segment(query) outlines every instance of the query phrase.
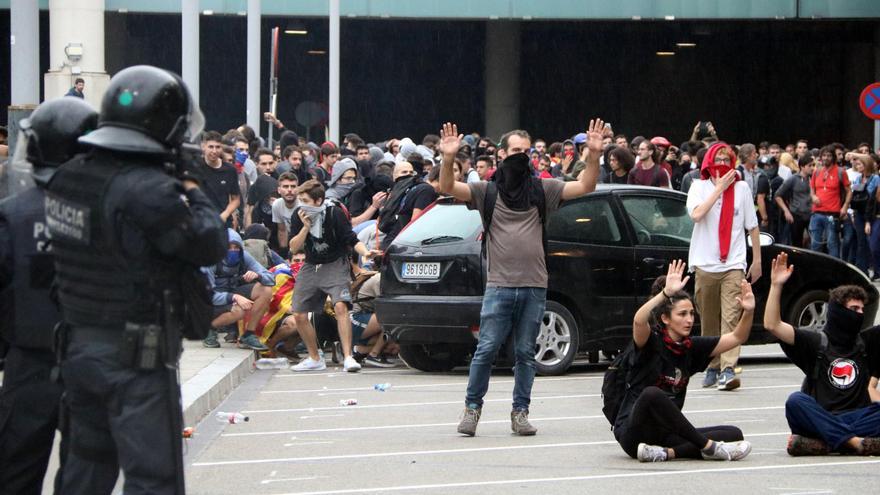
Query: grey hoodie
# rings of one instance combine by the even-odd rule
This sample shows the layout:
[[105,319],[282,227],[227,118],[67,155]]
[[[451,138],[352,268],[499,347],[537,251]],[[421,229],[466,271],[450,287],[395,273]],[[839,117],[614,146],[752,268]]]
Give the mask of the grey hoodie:
[[[350,158],[344,158],[334,164],[331,178],[325,196],[328,199],[336,199],[345,198],[356,183],[350,184],[336,184],[346,171],[353,170],[358,171],[357,164]],[[359,173],[357,181],[360,181]]]

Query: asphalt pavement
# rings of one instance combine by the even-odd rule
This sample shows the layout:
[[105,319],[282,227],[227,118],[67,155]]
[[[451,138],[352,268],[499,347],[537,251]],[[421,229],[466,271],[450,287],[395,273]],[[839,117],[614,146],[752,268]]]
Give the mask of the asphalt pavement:
[[[186,444],[187,492],[194,494],[253,494],[440,493],[470,494],[555,493],[704,493],[708,490],[736,493],[801,494],[875,493],[880,458],[831,456],[791,458],[784,450],[789,433],[782,408],[787,395],[799,388],[803,374],[784,359],[777,345],[744,348],[742,388],[731,393],[701,388],[702,372],[692,378],[684,413],[698,426],[733,424],[739,426],[753,445],[752,455],[740,462],[681,460],[647,465],[628,458],[615,441],[601,410],[602,366],[580,365],[561,377],[538,377],[534,385],[530,420],[540,429],[534,438],[511,435],[509,416],[513,376],[509,370],[497,370],[493,375],[476,438],[467,438],[456,433],[467,380],[466,369],[441,374],[413,371],[402,366],[388,371],[367,369],[353,375],[331,367],[325,372],[298,374],[286,370],[254,372],[215,410],[244,412],[251,420],[240,424],[219,424],[211,414],[196,427],[195,434]],[[373,390],[378,383],[392,384],[386,392]],[[357,405],[339,405],[344,399],[357,399]]]

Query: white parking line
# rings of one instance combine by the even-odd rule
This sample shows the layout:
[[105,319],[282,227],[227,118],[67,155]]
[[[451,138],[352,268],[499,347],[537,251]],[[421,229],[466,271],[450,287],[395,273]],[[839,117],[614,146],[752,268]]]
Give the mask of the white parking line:
[[284,479],[265,479],[261,481],[261,484],[267,484],[275,482],[298,481],[302,481],[319,479],[319,476],[313,476],[309,477],[288,478]]
[[[380,404],[345,406],[319,407],[307,408],[281,409],[259,410],[254,410],[242,411],[242,413],[253,414],[270,413],[306,412],[347,409],[345,410],[356,410],[382,408],[405,407],[422,407],[435,405],[464,404],[462,400],[457,400],[453,401],[423,402],[406,403]],[[533,397],[531,401],[548,400],[554,400],[576,398],[597,397],[601,394],[579,394],[577,395],[570,395]],[[483,402],[508,402],[512,399],[508,398],[487,399]]]
[[[198,467],[275,463],[310,462],[315,461],[391,457],[429,455],[454,454],[481,452],[561,448],[602,445],[616,445],[617,441],[609,440],[605,441],[575,442],[529,445],[513,445],[505,446],[450,449],[370,453],[345,454],[321,456],[282,458],[204,462],[193,463],[192,466]],[[790,431],[759,434],[745,436],[766,436],[789,435]]]
[[[390,429],[446,427],[456,426],[459,422],[451,422],[447,423],[406,424],[358,427],[325,428],[319,429],[274,431],[264,432],[222,433],[222,437],[260,436],[271,435],[340,432],[384,430]],[[709,414],[736,411],[742,412],[749,411],[784,409],[784,406],[769,406],[765,407],[694,410],[685,410],[684,414]],[[530,417],[529,420],[533,422],[601,419],[605,419],[605,415],[583,415],[579,416],[547,417]],[[507,423],[510,419],[494,420],[487,420],[483,419],[480,424],[494,424]],[[737,420],[730,423],[746,422]]]
[[[281,409],[257,410],[247,410],[242,412],[248,414],[273,413],[308,412],[346,409],[351,411],[367,409],[402,407],[419,407],[439,405],[463,404],[463,400],[456,400],[453,401],[417,402],[409,403],[377,404],[350,406],[339,406]],[[536,397],[532,397],[533,402],[544,400],[554,400],[576,398],[599,398],[602,394],[578,394],[574,395],[567,395]],[[752,387],[741,389],[744,390],[774,389],[789,388],[800,388],[802,384],[788,384],[786,385],[779,385]],[[715,389],[698,389],[689,391],[690,394],[697,394],[717,392]],[[511,400],[509,398],[485,399],[484,402],[507,402]]]
[[[339,392],[362,391],[369,391],[373,390],[373,386],[366,386],[364,387],[339,388],[306,389],[284,390],[265,390],[260,392],[266,394],[286,394],[309,393],[326,393]],[[465,387],[468,382],[446,382],[444,383],[437,383],[393,386],[394,390],[406,389],[429,388],[447,386]],[[550,378],[536,378],[535,383],[562,381],[585,380],[590,380],[603,379],[603,376],[570,377]],[[515,380],[493,380],[492,385],[505,384],[512,384]]]
[[849,466],[879,464],[880,460],[866,460],[862,461],[851,461],[803,464],[787,464],[714,468],[683,470],[649,471],[625,473],[549,478],[511,479],[484,481],[475,481],[452,483],[378,487],[304,492],[293,492],[280,495],[327,495],[357,493],[379,493],[395,491],[413,491],[433,489],[469,488],[479,486],[490,486],[528,484],[537,484],[608,479],[616,479],[675,476],[708,474],[801,469],[816,467]]

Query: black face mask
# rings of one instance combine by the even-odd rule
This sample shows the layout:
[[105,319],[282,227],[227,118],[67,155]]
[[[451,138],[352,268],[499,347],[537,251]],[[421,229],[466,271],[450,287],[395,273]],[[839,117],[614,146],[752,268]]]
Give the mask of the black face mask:
[[499,196],[503,199],[506,206],[512,210],[525,211],[535,203],[533,197],[536,193],[532,191],[532,173],[533,169],[530,164],[529,157],[526,153],[511,154],[500,164],[492,178],[497,184]]
[[848,349],[854,346],[857,338],[861,330],[864,320],[864,314],[853,311],[836,303],[829,302],[827,306],[827,319],[824,331],[828,337],[829,345],[843,349]]

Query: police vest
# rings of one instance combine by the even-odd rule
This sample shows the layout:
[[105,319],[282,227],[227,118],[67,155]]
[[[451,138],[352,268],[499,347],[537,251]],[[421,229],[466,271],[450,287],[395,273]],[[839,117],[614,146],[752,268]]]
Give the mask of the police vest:
[[162,288],[177,285],[173,281],[173,273],[159,261],[152,267],[148,261],[127,259],[120,245],[124,233],[119,231],[130,212],[121,211],[120,205],[109,205],[104,199],[111,187],[123,187],[135,194],[149,194],[150,191],[136,191],[137,184],[126,184],[123,175],[144,165],[118,163],[112,155],[80,155],[59,168],[49,186],[45,201],[46,219],[52,238],[57,276],[58,294],[65,320],[73,325],[121,328],[125,322],[161,323]]
[[55,303],[50,299],[50,291],[55,272],[52,256],[48,253],[49,239],[43,206],[44,192],[37,187],[8,198],[0,204],[0,217],[4,218],[12,243],[11,262],[13,271],[11,282],[0,294],[0,301],[2,305],[4,338],[14,346],[51,351],[54,346],[54,326],[61,319]]

